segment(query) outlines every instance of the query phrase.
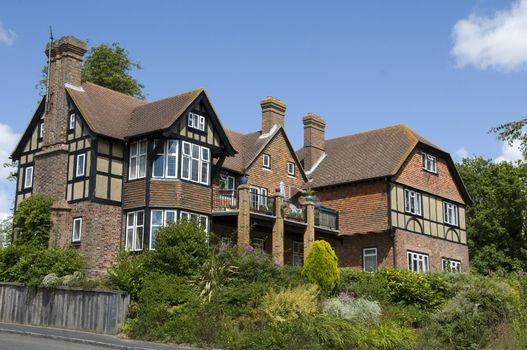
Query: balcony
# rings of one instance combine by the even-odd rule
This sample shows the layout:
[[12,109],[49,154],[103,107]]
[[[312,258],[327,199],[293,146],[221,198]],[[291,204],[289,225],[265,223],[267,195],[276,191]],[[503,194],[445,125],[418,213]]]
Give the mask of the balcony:
[[294,202],[287,200],[285,201],[284,202],[283,209],[283,213],[284,219],[301,223],[306,223],[306,212],[305,207],[295,202]]
[[259,193],[253,192],[249,192],[249,202],[250,212],[254,213],[267,215],[271,216],[275,216],[275,201],[274,197],[271,197],[266,194]]
[[338,219],[338,212],[337,210],[320,205],[315,208],[315,227],[327,229],[333,231],[337,231],[339,226]]
[[213,212],[238,212],[238,190],[214,190],[213,195]]

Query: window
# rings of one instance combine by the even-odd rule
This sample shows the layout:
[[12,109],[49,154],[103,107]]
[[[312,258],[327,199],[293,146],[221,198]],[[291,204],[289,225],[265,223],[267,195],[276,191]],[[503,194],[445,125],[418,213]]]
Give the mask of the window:
[[259,208],[263,206],[267,206],[267,198],[268,192],[266,188],[263,188],[254,186],[250,186],[250,195],[249,200],[250,204],[250,208],[258,210]]
[[227,175],[223,175],[220,180],[220,190],[234,190],[235,188],[235,177],[233,176]]
[[158,231],[165,225],[169,222],[176,222],[176,210],[156,210],[151,210],[151,219],[150,234],[150,238],[149,249],[153,249],[157,235]]
[[293,266],[301,266],[303,265],[304,251],[303,242],[293,241],[293,263],[292,261]]
[[42,139],[44,134],[44,132],[45,122],[43,121],[42,120],[39,126],[39,139]]
[[267,154],[263,154],[262,158],[263,160],[263,167],[267,169],[271,169],[271,156]]
[[142,140],[140,141],[132,142],[130,146],[130,155],[129,176],[130,180],[146,177],[147,141],[148,140]]
[[255,237],[255,238],[252,239],[252,246],[253,246],[255,250],[262,252],[264,251],[264,239]]
[[75,126],[75,124],[76,116],[74,112],[72,112],[71,114],[70,112],[69,119],[69,126],[68,124],[69,130],[74,130]]
[[201,131],[205,131],[205,119],[203,116],[190,112],[189,111],[188,118],[188,126],[192,128],[197,129]]
[[32,187],[33,177],[33,166],[31,166],[25,168],[24,183],[24,189],[30,188]]
[[436,161],[436,157],[429,154],[423,152],[422,154],[422,158],[423,168],[425,170],[436,174],[437,172]]
[[295,164],[291,162],[287,162],[287,171],[288,175],[295,176]]
[[72,242],[80,242],[81,240],[82,222],[82,218],[74,218],[73,222],[72,231]]
[[152,176],[158,178],[177,178],[177,162],[178,144],[177,140],[167,140],[164,144],[162,141],[156,140],[154,143],[154,148],[158,150],[156,154],[155,158],[153,162],[153,172]]
[[444,216],[444,222],[451,225],[457,226],[458,224],[458,209],[457,205],[447,202],[443,202]]
[[208,232],[208,216],[189,212],[181,211],[180,219],[192,220],[196,220],[204,230],[206,232]]
[[421,215],[421,194],[418,192],[412,190],[406,189],[405,190],[405,211],[409,213],[417,215]]
[[363,251],[363,271],[368,272],[373,272],[377,271],[377,248],[364,248]]
[[442,261],[442,269],[443,271],[456,272],[461,272],[461,261],[447,258],[443,258]]
[[409,251],[407,252],[408,262],[408,268],[410,271],[422,273],[423,272],[428,272],[429,270],[429,258],[427,254],[425,254],[414,252]]
[[210,153],[208,148],[186,142],[182,142],[182,154],[183,152],[181,175],[182,178],[190,181],[207,185],[209,184]]
[[80,177],[85,175],[85,165],[86,154],[84,153],[80,154],[79,153],[76,157],[76,168],[75,175],[76,177]]
[[127,213],[126,238],[125,245],[125,249],[133,251],[138,251],[142,250],[143,245],[144,223],[144,210],[139,210],[141,211],[136,211]]

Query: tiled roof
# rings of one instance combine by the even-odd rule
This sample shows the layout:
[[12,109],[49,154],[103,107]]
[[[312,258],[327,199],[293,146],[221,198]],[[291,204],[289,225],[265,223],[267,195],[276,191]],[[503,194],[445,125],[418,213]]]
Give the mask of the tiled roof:
[[[328,140],[325,143],[325,155],[313,171],[309,173],[311,180],[307,186],[314,187],[319,187],[395,175],[414,147],[419,142],[442,151],[440,148],[403,125],[396,125],[388,127],[364,132]],[[300,160],[304,159],[304,150],[302,149],[297,152]]]

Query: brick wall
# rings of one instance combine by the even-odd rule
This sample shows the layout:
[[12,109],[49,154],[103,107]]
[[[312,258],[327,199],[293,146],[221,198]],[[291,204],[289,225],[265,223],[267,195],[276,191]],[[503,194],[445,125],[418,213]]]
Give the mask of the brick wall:
[[347,237],[343,237],[341,242],[336,245],[336,253],[339,260],[339,266],[344,267],[350,267],[355,270],[361,271],[363,267],[363,248],[377,248],[377,260],[379,268],[386,267],[393,267],[394,260],[391,236],[389,232],[384,232],[365,234],[357,234]]
[[365,183],[345,185],[325,190],[317,190],[316,195],[320,200],[323,205],[335,209],[339,211],[339,227],[341,235],[352,235],[357,233],[378,232],[386,230],[388,226],[388,222],[387,215],[388,211],[387,202],[387,186],[385,180]]
[[433,272],[442,271],[441,259],[444,257],[461,261],[463,271],[467,270],[469,266],[468,247],[465,245],[440,239],[413,233],[403,230],[397,229],[395,238],[396,266],[401,269],[407,269],[407,250],[428,254],[430,262],[430,270]]
[[422,154],[420,149],[415,149],[410,156],[402,171],[395,180],[399,183],[443,197],[459,203],[464,203],[463,198],[454,180],[452,173],[447,164],[445,159],[437,157],[437,175],[423,170],[422,163]]

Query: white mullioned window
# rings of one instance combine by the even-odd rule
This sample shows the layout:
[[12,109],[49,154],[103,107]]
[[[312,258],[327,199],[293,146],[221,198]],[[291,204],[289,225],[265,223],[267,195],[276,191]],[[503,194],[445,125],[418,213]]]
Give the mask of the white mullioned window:
[[412,214],[417,215],[421,215],[422,211],[421,210],[421,193],[418,192],[413,190],[407,189],[405,189],[405,211]]
[[196,220],[199,224],[202,229],[207,233],[208,233],[208,216],[190,212],[185,211],[181,211],[180,215],[180,219],[185,220]]
[[131,180],[140,178],[144,178],[146,175],[147,148],[147,147],[147,139],[134,142],[130,143],[130,154],[129,175],[129,179]]
[[209,185],[210,163],[210,152],[209,148],[183,141],[182,144],[182,155],[181,178],[193,182],[200,183],[205,185]]
[[235,177],[230,175],[222,175],[220,179],[220,184],[219,186],[220,190],[234,190],[235,188]]
[[187,125],[192,128],[197,129],[201,131],[205,131],[205,117],[197,114],[195,113],[189,112],[188,117],[188,123]]
[[303,242],[295,241],[293,241],[293,258],[292,265],[295,266],[303,266],[304,252]]
[[24,189],[31,188],[33,183],[33,166],[30,166],[25,168],[24,181]]
[[444,223],[446,223],[451,225],[458,226],[458,206],[452,203],[447,202],[443,202],[444,216]]
[[363,251],[363,271],[368,272],[376,272],[377,270],[377,248],[364,248]]
[[86,159],[86,153],[76,154],[76,166],[75,175],[76,177],[80,177],[85,175]]
[[138,211],[128,212],[127,215],[126,233],[125,248],[127,250],[134,251],[138,251],[142,250],[143,246],[144,224],[144,213],[143,209]]
[[426,254],[416,252],[408,251],[407,253],[408,263],[408,267],[409,271],[411,271],[421,273],[425,273],[429,271],[429,256]]
[[74,130],[75,126],[76,116],[74,112],[72,113],[70,113],[69,118],[69,130]]
[[258,187],[254,186],[250,186],[250,194],[249,192],[250,198],[249,196],[250,208],[259,210],[258,209],[263,206],[267,206],[267,200],[268,190],[265,188]]
[[156,140],[154,142],[154,149],[158,148],[156,154],[153,164],[152,169],[152,176],[156,178],[177,178],[177,172],[178,144],[177,140],[168,140],[162,144],[162,141]]
[[271,156],[267,154],[263,154],[262,157],[263,167],[267,169],[271,169]]
[[295,164],[291,162],[287,162],[287,171],[288,175],[295,176]]
[[39,129],[39,138],[43,138],[44,133],[45,123],[44,121],[41,121]]
[[422,154],[422,159],[423,169],[425,169],[425,170],[433,173],[437,173],[437,161],[436,157],[424,152]]
[[170,210],[153,209],[151,212],[151,220],[150,233],[149,250],[153,250],[158,231],[169,222],[176,222],[176,210]]
[[454,272],[461,272],[461,261],[447,258],[442,258],[442,269],[443,271]]
[[75,218],[73,219],[72,232],[72,242],[79,242],[81,241],[82,225],[82,218]]

